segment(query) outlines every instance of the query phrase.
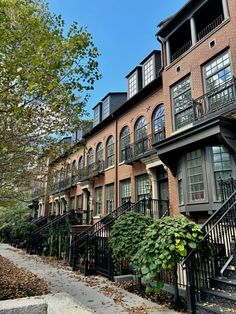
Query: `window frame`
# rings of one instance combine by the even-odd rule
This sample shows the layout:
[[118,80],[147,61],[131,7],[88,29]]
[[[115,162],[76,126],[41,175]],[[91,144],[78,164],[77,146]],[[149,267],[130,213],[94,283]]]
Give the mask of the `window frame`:
[[[131,201],[132,192],[131,191],[131,180],[129,177],[128,179],[122,180],[121,180],[119,185],[120,187],[120,205],[123,205],[125,202],[130,201]],[[122,194],[122,189],[123,185],[127,184],[127,182],[129,186],[128,189],[125,189],[127,192],[127,190],[131,193],[128,193],[131,195],[127,196],[128,194],[124,196]],[[125,200],[123,203],[124,198]]]
[[[114,183],[112,183],[105,186],[105,196],[106,212],[107,214],[113,211],[115,207],[114,208],[115,203],[114,194],[115,189],[114,188]],[[111,191],[109,190],[110,188],[111,190]],[[107,203],[109,202],[110,204]]]
[[[172,114],[172,121],[173,129],[176,131],[189,125],[194,121],[194,112],[192,94],[192,83],[191,74],[188,74],[175,83],[170,87],[171,102]],[[191,102],[190,100],[188,104],[184,109],[180,109],[180,111],[176,113],[175,99],[177,99],[186,94],[188,92],[190,92]],[[181,114],[186,111],[190,110],[191,109],[192,113],[189,115],[191,116],[187,115],[184,117],[188,116],[189,117],[187,121],[188,122],[183,124],[183,123],[179,126],[178,127],[177,120],[177,116]],[[174,96],[174,88],[181,84],[182,83],[188,80],[189,78],[189,88],[181,92],[176,96]],[[182,106],[177,106],[180,107]],[[192,114],[192,119],[191,117]]]
[[[130,135],[130,128],[128,126],[124,126],[121,131],[120,134],[120,162],[124,162],[126,160],[126,156],[127,146],[130,146],[131,142],[129,141],[131,140]],[[128,133],[124,135],[123,134],[125,130],[128,130]],[[128,139],[130,140],[126,141],[124,140],[128,138]]]
[[[160,142],[160,141],[165,139],[165,115],[164,104],[162,103],[158,105],[157,105],[153,112],[152,117],[152,128],[153,140],[156,142]],[[162,128],[158,128],[155,131],[156,127],[155,124],[157,121],[157,127],[159,123],[162,124]],[[160,115],[159,113],[157,116],[158,111],[162,111]],[[158,140],[156,140],[156,137],[158,137]],[[162,131],[159,131],[160,130]],[[159,136],[156,136],[157,135]]]
[[[153,56],[150,58],[144,63],[142,67],[143,69],[143,87],[147,86],[147,85],[153,81],[155,77],[154,73],[155,67],[155,63],[154,56]],[[148,70],[146,73],[146,68],[145,68],[151,61],[151,66],[148,66]],[[151,71],[150,69],[151,67]],[[151,72],[151,76],[150,74]]]
[[115,162],[115,144],[114,137],[111,135],[110,135],[107,140],[106,145],[106,168],[108,168],[114,166]]
[[[103,190],[102,186],[98,186],[100,187],[96,187],[95,190],[94,200],[95,202],[95,215],[97,216],[102,214],[103,204],[103,195],[102,190]],[[98,194],[99,191],[101,198],[102,199],[97,198]]]

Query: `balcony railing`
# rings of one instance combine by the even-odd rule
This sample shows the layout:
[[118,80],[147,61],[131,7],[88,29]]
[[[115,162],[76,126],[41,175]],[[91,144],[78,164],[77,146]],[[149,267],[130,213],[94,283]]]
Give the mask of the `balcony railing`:
[[193,102],[194,120],[198,120],[211,113],[213,113],[230,105],[234,102],[235,102],[235,82],[236,82],[235,78],[231,78],[233,79],[227,81],[222,84],[218,85],[218,86],[202,96],[195,100]]
[[183,54],[188,50],[189,50],[192,45],[192,41],[190,39],[189,41],[185,43],[182,47],[172,54],[172,57],[171,58],[173,62],[175,60]]
[[219,25],[223,22],[224,18],[223,19],[223,15],[221,15],[219,16],[204,28],[198,33],[198,40],[200,40],[206,36],[206,35],[212,31]]
[[146,157],[154,152],[152,145],[165,139],[165,130],[164,128],[156,132],[139,140],[134,143],[127,145],[125,148],[124,154],[125,158],[125,163],[128,163],[133,162],[139,160],[144,157]]
[[100,175],[104,173],[104,162],[103,160],[99,160],[94,163],[85,167],[79,171],[78,180],[80,181],[84,181],[95,177]]
[[45,192],[45,188],[43,187],[44,188],[39,188],[33,191],[32,194],[32,199],[34,199],[44,196]]

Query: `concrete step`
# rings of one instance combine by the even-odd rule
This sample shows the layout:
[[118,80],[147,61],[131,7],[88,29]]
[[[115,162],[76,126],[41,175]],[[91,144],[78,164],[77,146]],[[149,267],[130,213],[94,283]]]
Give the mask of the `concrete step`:
[[232,277],[217,277],[212,279],[212,286],[216,289],[218,289],[230,292],[231,293],[236,293],[236,278]]
[[210,313],[215,314],[229,314],[236,313],[236,308],[228,307],[218,303],[215,302],[211,302],[204,301],[200,302],[197,302],[196,305],[196,314],[206,314]]
[[212,289],[206,289],[202,291],[202,299],[203,301],[207,301],[210,303],[216,303],[222,305],[223,307],[234,308],[235,308],[235,314],[236,312],[236,293],[232,293],[224,290],[211,288]]

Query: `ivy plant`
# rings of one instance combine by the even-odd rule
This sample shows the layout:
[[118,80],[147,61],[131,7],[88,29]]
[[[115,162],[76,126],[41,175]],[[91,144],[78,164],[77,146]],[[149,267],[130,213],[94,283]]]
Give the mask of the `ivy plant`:
[[113,255],[113,259],[115,262],[124,261],[130,261],[137,251],[140,245],[144,238],[147,227],[151,225],[152,219],[143,215],[139,213],[133,212],[127,212],[120,216],[113,225],[109,242],[111,246]]
[[[174,274],[175,296],[173,301],[177,301],[179,297],[177,281],[177,263],[181,262],[187,255],[188,251],[197,247],[197,243],[203,238],[203,234],[198,225],[184,216],[182,215],[172,217],[166,217],[156,220],[147,228],[145,237],[136,253],[132,258],[132,262],[135,264],[137,272],[143,277],[146,285],[146,291],[149,292],[153,291],[158,292],[163,286],[163,282],[158,279],[161,270],[172,271]],[[155,281],[155,286],[152,282]]]

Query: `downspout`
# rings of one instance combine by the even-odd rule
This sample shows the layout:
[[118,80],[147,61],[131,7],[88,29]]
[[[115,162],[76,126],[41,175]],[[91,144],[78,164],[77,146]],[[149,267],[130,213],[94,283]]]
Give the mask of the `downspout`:
[[115,132],[116,142],[115,140],[116,146],[116,164],[115,177],[116,189],[115,196],[116,208],[118,208],[118,166],[119,160],[118,143],[118,131],[117,116],[115,119]]
[[161,57],[162,63],[162,64],[161,68],[159,72],[159,75],[161,75],[161,73],[164,69],[164,58],[166,58],[165,54],[164,53],[164,38],[161,37],[157,35],[157,39],[158,41],[161,45],[162,59]]

